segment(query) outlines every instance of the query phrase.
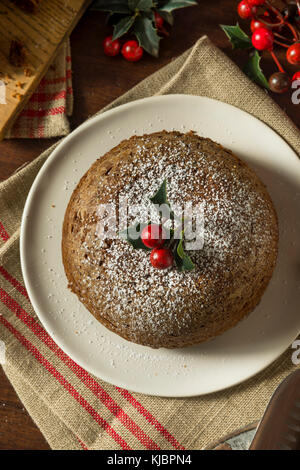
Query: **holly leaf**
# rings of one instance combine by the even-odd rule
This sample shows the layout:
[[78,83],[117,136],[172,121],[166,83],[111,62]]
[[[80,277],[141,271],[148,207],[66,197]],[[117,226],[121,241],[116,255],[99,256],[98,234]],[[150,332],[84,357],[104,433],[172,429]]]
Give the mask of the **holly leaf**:
[[[137,223],[120,232],[119,233],[120,236],[125,239],[132,245],[134,249],[143,249],[149,251],[151,251],[151,249],[145,246],[141,239],[141,234],[142,231],[144,227],[148,226],[151,222],[145,223],[141,223],[137,222]],[[140,235],[138,238],[135,237],[138,232]]]
[[250,38],[240,27],[238,23],[234,26],[224,25],[220,25],[221,29],[222,28],[226,35],[229,39],[232,45],[232,49],[247,49],[253,46],[252,45]]
[[126,14],[130,14],[131,12],[128,6],[128,1],[126,0],[97,0],[92,3],[91,9],[97,10],[106,11],[110,12],[111,14],[116,13]]
[[135,16],[127,16],[123,18],[115,25],[114,24],[113,37],[112,39],[114,40],[120,37],[126,33],[130,29],[133,24],[135,20]]
[[177,217],[174,212],[171,208],[170,204],[167,198],[167,182],[165,178],[163,182],[156,193],[150,198],[149,199],[153,204],[161,206],[161,205],[165,205],[169,207],[168,216],[171,220],[179,220],[181,219]]
[[244,73],[249,76],[249,78],[256,82],[257,83],[261,86],[269,90],[269,86],[268,81],[265,76],[260,66],[260,62],[261,58],[258,52],[256,50],[255,53],[252,55],[247,63],[244,68]]
[[186,253],[184,250],[183,245],[183,239],[180,239],[177,245],[174,253],[174,257],[176,265],[179,271],[191,271],[195,269],[195,266],[191,259]]
[[165,178],[163,182],[156,193],[150,198],[149,198],[152,203],[155,204],[162,205],[160,204],[165,204],[169,205],[169,203],[167,199],[167,182]]
[[134,33],[138,39],[139,45],[151,55],[158,58],[159,50],[159,42],[161,38],[159,36],[156,29],[153,25],[153,20],[145,15],[139,15],[136,19],[134,25]]
[[161,11],[170,12],[177,9],[193,6],[198,5],[198,2],[193,0],[181,0],[183,1],[175,0],[160,0],[158,3],[158,9]]
[[138,10],[141,11],[145,11],[150,10],[153,6],[154,8],[153,0],[128,0],[128,5],[130,9],[134,11]]

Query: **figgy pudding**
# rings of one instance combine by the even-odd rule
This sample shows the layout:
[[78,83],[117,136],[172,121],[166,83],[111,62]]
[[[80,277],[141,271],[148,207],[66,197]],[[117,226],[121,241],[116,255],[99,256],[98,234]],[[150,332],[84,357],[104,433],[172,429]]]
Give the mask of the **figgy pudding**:
[[[175,348],[199,343],[211,339],[232,327],[253,310],[260,300],[272,275],[277,256],[278,230],[276,213],[266,188],[252,169],[230,151],[209,139],[199,137],[192,132],[185,134],[163,131],[148,135],[132,137],[122,142],[95,162],[82,178],[72,195],[66,211],[63,227],[62,248],[63,261],[70,288],[98,321],[117,334],[130,341],[155,348]],[[157,269],[152,262],[153,254],[146,249],[138,249],[120,236],[102,239],[99,235],[99,205],[116,203],[124,196],[130,204],[152,204],[149,200],[161,186],[165,181],[169,205],[175,205],[204,203],[204,246],[198,250],[184,252],[184,239],[181,244],[181,253],[187,253],[186,271],[176,260],[177,253],[173,248],[174,262],[168,258],[167,269]]]

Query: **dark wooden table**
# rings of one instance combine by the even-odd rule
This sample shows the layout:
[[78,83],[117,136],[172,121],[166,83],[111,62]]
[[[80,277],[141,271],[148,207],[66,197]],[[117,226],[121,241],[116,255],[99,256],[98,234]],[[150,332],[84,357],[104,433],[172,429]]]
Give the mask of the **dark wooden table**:
[[[237,1],[233,0],[216,0],[209,2],[201,0],[199,7],[190,8],[177,12],[175,16],[175,23],[170,37],[165,39],[161,43],[161,52],[158,60],[146,55],[141,62],[136,64],[128,63],[120,57],[116,58],[107,58],[102,51],[102,41],[104,37],[110,30],[104,24],[104,13],[87,11],[71,35],[73,69],[74,105],[74,112],[71,118],[71,125],[73,129],[80,124],[89,116],[93,114],[129,89],[141,80],[160,68],[189,47],[201,36],[205,34],[241,67],[246,62],[246,52],[231,51],[231,47],[220,28],[218,24],[234,24],[238,18],[235,12]],[[10,384],[0,369],[0,449],[49,449],[48,445],[39,431],[28,415]],[[0,181],[8,177],[21,165],[34,159],[44,150],[58,139],[51,139],[30,140],[20,139],[0,142]],[[299,106],[292,104],[290,93],[283,95],[272,95],[274,99],[286,112],[295,123],[300,128],[300,117]],[[275,69],[272,60],[266,58],[263,65],[265,72],[270,74]]]

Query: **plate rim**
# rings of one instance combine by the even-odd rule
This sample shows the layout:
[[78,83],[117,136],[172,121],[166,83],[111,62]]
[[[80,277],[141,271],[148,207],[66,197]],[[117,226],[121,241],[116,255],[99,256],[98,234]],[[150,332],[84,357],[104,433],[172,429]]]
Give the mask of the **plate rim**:
[[[289,347],[291,343],[287,346],[282,347],[275,357],[270,360],[254,372],[240,379],[235,379],[230,384],[220,387],[214,388],[210,391],[206,392],[176,393],[175,390],[172,394],[161,392],[156,392],[148,393],[145,389],[141,390],[139,386],[131,388],[116,380],[112,380],[105,372],[101,377],[87,365],[85,359],[77,356],[76,352],[71,351],[59,338],[58,342],[56,335],[52,332],[47,320],[42,312],[39,311],[37,305],[26,259],[27,225],[30,212],[31,204],[34,199],[34,195],[44,174],[53,163],[66,144],[74,138],[94,124],[123,110],[145,104],[146,102],[150,102],[188,99],[213,102],[232,110],[237,111],[246,115],[256,121],[266,129],[276,134],[292,152],[297,160],[300,160],[296,152],[286,140],[270,126],[255,116],[235,106],[216,99],[200,95],[180,94],[168,94],[142,98],[122,104],[93,116],[82,123],[59,142],[49,155],[37,173],[27,195],[21,219],[20,238],[20,251],[21,269],[24,282],[29,298],[31,304],[39,320],[46,331],[59,347],[75,362],[89,373],[94,375],[99,379],[114,386],[124,388],[134,393],[138,393],[149,396],[155,396],[173,398],[177,398],[203,396],[225,390],[243,383],[257,375],[268,367],[278,359]],[[299,335],[300,329],[295,337]]]

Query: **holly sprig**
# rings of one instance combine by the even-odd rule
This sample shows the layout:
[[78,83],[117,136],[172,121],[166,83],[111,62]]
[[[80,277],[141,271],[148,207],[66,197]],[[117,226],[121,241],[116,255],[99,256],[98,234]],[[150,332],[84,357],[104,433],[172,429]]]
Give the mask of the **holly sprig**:
[[[232,49],[248,49],[252,48],[252,43],[250,38],[241,28],[237,22],[236,25],[231,26],[229,25],[220,25],[223,30],[228,38],[232,46]],[[251,79],[257,83],[264,88],[269,89],[268,81],[263,72],[260,65],[261,56],[256,50],[249,58],[243,69],[246,74]]]
[[[184,246],[184,229],[179,232],[172,228],[168,230],[170,234],[170,239],[166,241],[166,245],[172,252],[176,266],[179,271],[191,271],[195,269],[195,266],[190,257],[185,251]],[[118,234],[123,238],[135,249],[142,249],[147,251],[151,251],[151,249],[145,246],[142,240],[141,235],[143,228],[151,224],[151,220],[145,223],[138,222],[122,231]],[[169,220],[173,221],[178,218],[173,211],[167,197],[167,182],[165,178],[163,182],[157,191],[149,200],[158,208],[164,205],[168,206],[169,210],[169,218],[163,222],[165,223]],[[179,238],[175,238],[175,234],[180,236]],[[138,238],[135,234],[139,234]]]
[[[231,43],[233,49],[247,49],[254,48],[254,52],[251,51],[248,61],[244,68],[244,72],[253,80],[263,87],[276,93],[283,93],[289,90],[290,86],[297,80],[300,80],[300,73],[299,68],[291,77],[285,65],[277,56],[276,47],[285,48],[285,54],[286,62],[293,66],[300,66],[300,0],[284,0],[284,5],[272,0],[241,0],[237,6],[237,11],[240,17],[244,20],[250,20],[251,37],[242,30],[238,23],[235,25],[220,25]],[[271,74],[269,79],[266,78],[260,66],[261,57],[260,51],[271,55],[278,71]]]
[[155,24],[155,12],[157,12],[165,21],[171,25],[173,24],[173,17],[172,12],[177,9],[198,5],[197,1],[191,0],[108,0],[95,0],[91,8],[108,12],[110,21],[113,25],[113,41],[128,33],[135,35],[140,46],[152,56],[158,57],[159,53],[159,43],[161,38]]

